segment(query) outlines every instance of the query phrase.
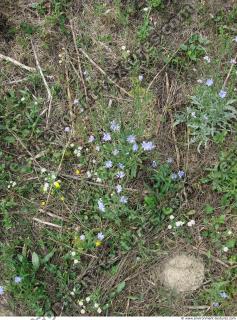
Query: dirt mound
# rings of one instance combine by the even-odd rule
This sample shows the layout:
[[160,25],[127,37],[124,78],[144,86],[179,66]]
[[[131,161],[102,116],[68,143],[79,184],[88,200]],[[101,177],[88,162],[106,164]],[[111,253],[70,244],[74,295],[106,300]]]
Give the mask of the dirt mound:
[[184,255],[186,254],[180,254],[182,255],[177,255],[171,258],[163,264],[161,268],[160,279],[164,286],[170,289],[174,290],[178,292],[184,292],[193,291],[200,287],[203,282],[204,278],[204,265],[202,261],[192,256]]
[[1,303],[0,301],[0,317],[13,316],[14,316],[13,312],[6,306],[2,304]]

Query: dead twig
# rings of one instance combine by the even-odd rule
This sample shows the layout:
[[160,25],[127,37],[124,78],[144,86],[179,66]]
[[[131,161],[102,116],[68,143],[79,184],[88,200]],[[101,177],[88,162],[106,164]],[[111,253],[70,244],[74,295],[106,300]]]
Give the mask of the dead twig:
[[186,306],[185,308],[189,309],[190,310],[203,310],[210,309],[210,306],[204,305],[202,306]]
[[25,78],[21,79],[13,80],[8,82],[4,82],[3,85],[9,85],[21,83],[29,80],[28,79],[26,76]]
[[42,79],[47,92],[48,98],[48,110],[46,122],[46,129],[48,126],[49,120],[51,112],[52,102],[52,95],[49,87],[44,75],[38,59],[36,51],[32,40],[31,42],[33,51],[37,67],[38,70],[40,74]]
[[9,129],[8,128],[9,133],[13,135],[14,137],[20,144],[30,157],[31,160],[41,169],[42,169],[42,167],[36,159],[36,155],[35,157],[27,148],[23,142],[14,132]]
[[173,99],[174,101],[175,94],[177,90],[177,86],[175,82],[171,82],[171,85],[169,81],[168,74],[166,73],[165,72],[166,90],[166,99],[164,107],[162,109],[162,113],[159,118],[158,121],[156,132],[156,135],[158,135],[162,120],[166,115],[167,113],[174,103]]
[[80,56],[76,40],[76,36],[75,34],[73,21],[71,19],[70,24],[71,30],[73,38],[74,45],[77,55],[78,68],[80,77],[83,87],[86,99],[88,102],[88,97],[87,90],[84,79],[82,71],[81,64]]
[[22,68],[28,71],[32,72],[36,72],[37,70],[36,68],[27,66],[12,58],[4,55],[2,54],[0,54],[0,59],[3,60],[13,63],[13,64]]
[[177,167],[179,168],[180,166],[180,154],[179,149],[177,145],[177,141],[174,127],[174,121],[173,116],[171,110],[169,113],[171,124],[171,129],[172,135],[174,142],[174,143],[176,154]]
[[67,86],[67,91],[69,107],[70,118],[71,120],[72,132],[74,129],[74,125],[73,121],[74,117],[72,109],[73,104],[72,99],[70,87],[69,73],[68,71],[67,64],[65,67],[65,71]]
[[[66,151],[69,145],[71,140],[72,132],[71,132],[69,136],[68,140],[63,150],[62,156],[58,167],[56,172],[56,176],[58,176],[61,169],[61,168],[64,158]],[[53,186],[53,184],[51,184],[47,197],[46,204],[45,206],[47,207],[51,193]]]
[[[150,83],[147,88],[147,91],[149,91],[152,86],[153,85],[155,81],[159,76],[165,69],[170,63],[179,51],[180,50],[180,46],[178,46],[178,47],[172,55],[164,66],[159,71],[154,77]],[[188,40],[190,37],[189,35],[186,40],[183,43],[185,44]]]
[[185,168],[185,172],[189,171],[188,170],[189,161],[190,147],[189,131],[188,127],[186,132],[187,134],[187,150],[186,155]]
[[104,94],[104,97],[107,97],[115,100],[119,100],[123,101],[132,102],[133,100],[128,98],[118,97],[110,95],[108,95]]
[[[223,90],[226,86],[232,71],[235,64],[233,63],[232,63],[226,78],[223,85]],[[237,59],[237,53],[234,59],[235,62]]]
[[43,221],[37,218],[33,218],[33,220],[39,223],[51,226],[57,228],[62,229],[62,227],[60,226],[49,222]]
[[51,217],[61,220],[65,221],[69,221],[69,220],[64,218],[64,217],[59,216],[48,211],[42,210],[44,209],[39,209],[39,213],[40,212],[44,213]]
[[[101,187],[106,189],[111,188],[109,185],[102,184],[97,182],[95,182],[88,180],[83,177],[72,175],[64,174],[60,174],[61,179],[62,178],[66,178],[79,181],[83,181],[88,184]],[[127,191],[141,193],[141,190],[130,188],[125,188],[123,189]],[[144,190],[142,194],[145,194],[148,193]]]
[[119,85],[107,75],[107,74],[93,59],[81,48],[77,49],[87,58],[92,65],[106,77],[107,77],[108,80],[112,83],[124,93],[129,96],[133,98],[133,96],[123,88]]
[[207,252],[204,250],[197,248],[193,246],[192,247],[192,248],[198,251],[199,251],[199,253],[204,255],[222,265],[227,268],[228,268],[232,267],[221,260],[212,255],[211,255]]

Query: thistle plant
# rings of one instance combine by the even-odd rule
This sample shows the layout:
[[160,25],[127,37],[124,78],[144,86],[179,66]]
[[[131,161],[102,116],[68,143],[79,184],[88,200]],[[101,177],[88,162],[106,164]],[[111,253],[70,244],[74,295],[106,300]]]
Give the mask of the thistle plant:
[[208,81],[205,86],[201,85],[198,89],[197,94],[190,97],[190,104],[185,111],[177,115],[175,125],[186,123],[189,134],[191,137],[190,143],[198,143],[198,152],[202,146],[206,147],[209,142],[214,139],[220,134],[229,132],[232,127],[232,123],[237,117],[236,100],[231,98],[228,99],[228,93],[222,89],[218,94],[215,89],[211,87],[213,83]]

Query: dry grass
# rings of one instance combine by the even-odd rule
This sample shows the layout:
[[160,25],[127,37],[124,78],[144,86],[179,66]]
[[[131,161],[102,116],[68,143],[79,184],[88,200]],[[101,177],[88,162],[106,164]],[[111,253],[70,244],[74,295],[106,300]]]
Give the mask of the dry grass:
[[[83,229],[80,219],[75,216],[74,212],[83,212],[91,206],[80,203],[76,193],[79,184],[81,191],[95,192],[108,186],[98,183],[93,183],[83,178],[86,168],[77,177],[74,172],[78,165],[76,161],[65,162],[71,157],[66,152],[71,142],[79,146],[85,137],[85,129],[91,134],[95,125],[89,116],[98,109],[98,118],[105,104],[124,111],[121,118],[125,123],[134,117],[134,99],[132,83],[136,81],[137,71],[133,64],[136,59],[140,62],[139,72],[144,74],[144,88],[140,89],[144,97],[142,101],[141,114],[146,114],[146,130],[144,138],[154,138],[159,150],[161,162],[165,161],[170,157],[175,159],[174,170],[184,168],[188,178],[180,192],[176,195],[180,205],[176,213],[177,217],[181,217],[192,210],[196,223],[195,230],[188,235],[171,233],[165,228],[157,230],[149,227],[143,240],[145,244],[138,243],[126,254],[120,249],[111,258],[109,245],[102,247],[98,254],[82,252],[82,264],[76,271],[75,283],[82,283],[85,293],[100,291],[101,304],[107,303],[109,296],[123,280],[127,285],[120,295],[111,302],[110,315],[135,316],[149,316],[168,315],[185,316],[214,314],[210,305],[196,305],[195,297],[208,287],[212,281],[221,277],[230,266],[228,262],[222,260],[221,252],[214,251],[208,259],[208,251],[212,249],[211,245],[203,238],[202,233],[207,226],[203,224],[203,204],[208,203],[217,209],[220,205],[220,197],[207,186],[202,186],[199,181],[205,174],[204,170],[217,162],[220,149],[218,145],[212,145],[208,149],[199,154],[194,146],[190,146],[185,126],[173,127],[175,113],[183,110],[192,91],[195,76],[190,72],[183,72],[164,62],[162,56],[174,54],[181,43],[185,42],[197,30],[211,38],[211,30],[203,30],[197,13],[193,15],[191,24],[185,23],[174,32],[161,40],[161,54],[154,65],[145,44],[137,43],[137,30],[143,19],[142,13],[137,11],[132,15],[128,25],[122,26],[118,16],[118,9],[114,3],[106,2],[106,11],[98,15],[94,1],[87,1],[85,5],[80,1],[75,1],[67,9],[67,18],[65,22],[66,34],[60,31],[57,23],[50,23],[48,18],[54,14],[50,1],[46,1],[46,13],[42,16],[30,7],[33,2],[24,0],[14,4],[10,1],[5,1],[0,14],[0,53],[5,55],[29,67],[37,68],[40,72],[39,84],[29,81],[29,72],[15,63],[0,61],[1,79],[4,84],[1,94],[3,95],[10,89],[29,89],[34,96],[42,99],[41,113],[43,133],[40,139],[24,149],[19,139],[14,152],[20,160],[26,155],[32,158],[37,173],[46,156],[53,157],[53,150],[64,150],[55,167],[51,161],[47,163],[49,169],[56,170],[60,178],[66,185],[67,201],[61,202],[48,196],[45,209],[39,208],[42,195],[36,193],[33,199],[19,198],[19,207],[27,201],[33,205],[37,204],[38,211],[26,217],[35,237],[35,242],[41,240],[54,242],[59,253],[53,262],[59,265],[65,263],[62,257],[65,243],[68,251],[73,248],[73,235]],[[203,286],[194,293],[177,295],[164,289],[161,283],[154,283],[152,275],[160,269],[160,264],[167,258],[178,252],[203,256],[207,272]],[[56,315],[74,315],[80,313],[80,308],[75,301],[71,301],[71,306],[66,309],[54,296],[59,284],[47,270],[46,277],[39,275],[47,284],[49,295],[52,300],[52,309]],[[128,188],[133,203],[143,199],[148,190],[144,183],[148,180],[146,174],[142,172],[138,178],[129,182]],[[158,37],[160,28],[167,19],[166,15],[157,11],[150,17],[155,27],[148,41],[149,45]],[[35,27],[41,28],[39,32],[22,37],[22,31],[19,27],[22,22],[26,22]],[[65,241],[63,244],[44,233],[46,227],[50,231],[57,228],[60,235]],[[215,13],[219,1],[204,2],[208,13]],[[169,3],[167,9],[171,17],[176,13],[180,5]],[[122,46],[131,51],[131,58],[124,58]],[[13,26],[18,30],[10,36],[5,36]],[[73,128],[69,136],[63,131],[66,126]],[[112,276],[109,270],[116,265],[117,271]],[[145,96],[145,88],[151,84],[149,95]],[[80,96],[80,105],[75,105],[73,100]],[[40,180],[35,173],[26,178]],[[96,124],[102,133],[103,122]],[[227,146],[232,144],[231,137],[225,141]],[[86,117],[79,109],[84,108],[87,113]],[[85,71],[89,71],[90,78],[88,81]],[[16,312],[23,315],[26,309]],[[232,2],[228,1],[228,6],[232,7]],[[197,65],[195,73],[200,71]],[[20,230],[17,235],[22,236]],[[123,5],[126,9],[126,0]]]

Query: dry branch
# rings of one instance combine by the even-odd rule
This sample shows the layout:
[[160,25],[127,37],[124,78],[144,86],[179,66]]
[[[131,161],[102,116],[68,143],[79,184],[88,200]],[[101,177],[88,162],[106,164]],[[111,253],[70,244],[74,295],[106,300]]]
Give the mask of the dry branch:
[[[226,78],[223,85],[223,90],[226,86],[232,71],[235,64],[233,63],[232,63]],[[235,62],[237,59],[237,53],[234,59]]]
[[37,70],[36,68],[27,66],[12,58],[4,55],[2,54],[0,54],[0,59],[3,60],[13,63],[13,64],[22,68],[28,71],[32,72],[36,72]]
[[[178,46],[178,47],[172,55],[167,62],[158,72],[154,77],[150,83],[147,88],[147,91],[149,91],[152,86],[153,85],[155,81],[159,76],[165,69],[170,63],[176,55],[180,50],[180,46]],[[190,37],[189,35],[186,40],[183,43],[185,44],[188,40]]]
[[52,97],[50,89],[44,75],[38,59],[36,51],[32,41],[31,42],[33,51],[37,67],[37,68],[39,71],[45,87],[47,92],[48,98],[48,110],[46,122],[46,127],[48,127],[48,124],[50,116],[52,104]]
[[37,218],[33,218],[33,220],[39,223],[51,226],[57,228],[61,229],[63,227],[60,226],[49,222],[43,221]]
[[112,83],[124,93],[129,96],[132,97],[133,97],[132,95],[119,85],[107,75],[107,74],[93,59],[81,48],[77,49],[86,57],[93,66],[105,76],[106,76],[108,80]]
[[70,25],[72,33],[74,45],[77,55],[78,68],[81,81],[84,89],[86,99],[88,102],[88,97],[87,90],[84,79],[82,71],[81,64],[80,56],[78,48],[76,41],[76,37],[74,29],[74,26],[72,21],[70,21]]

